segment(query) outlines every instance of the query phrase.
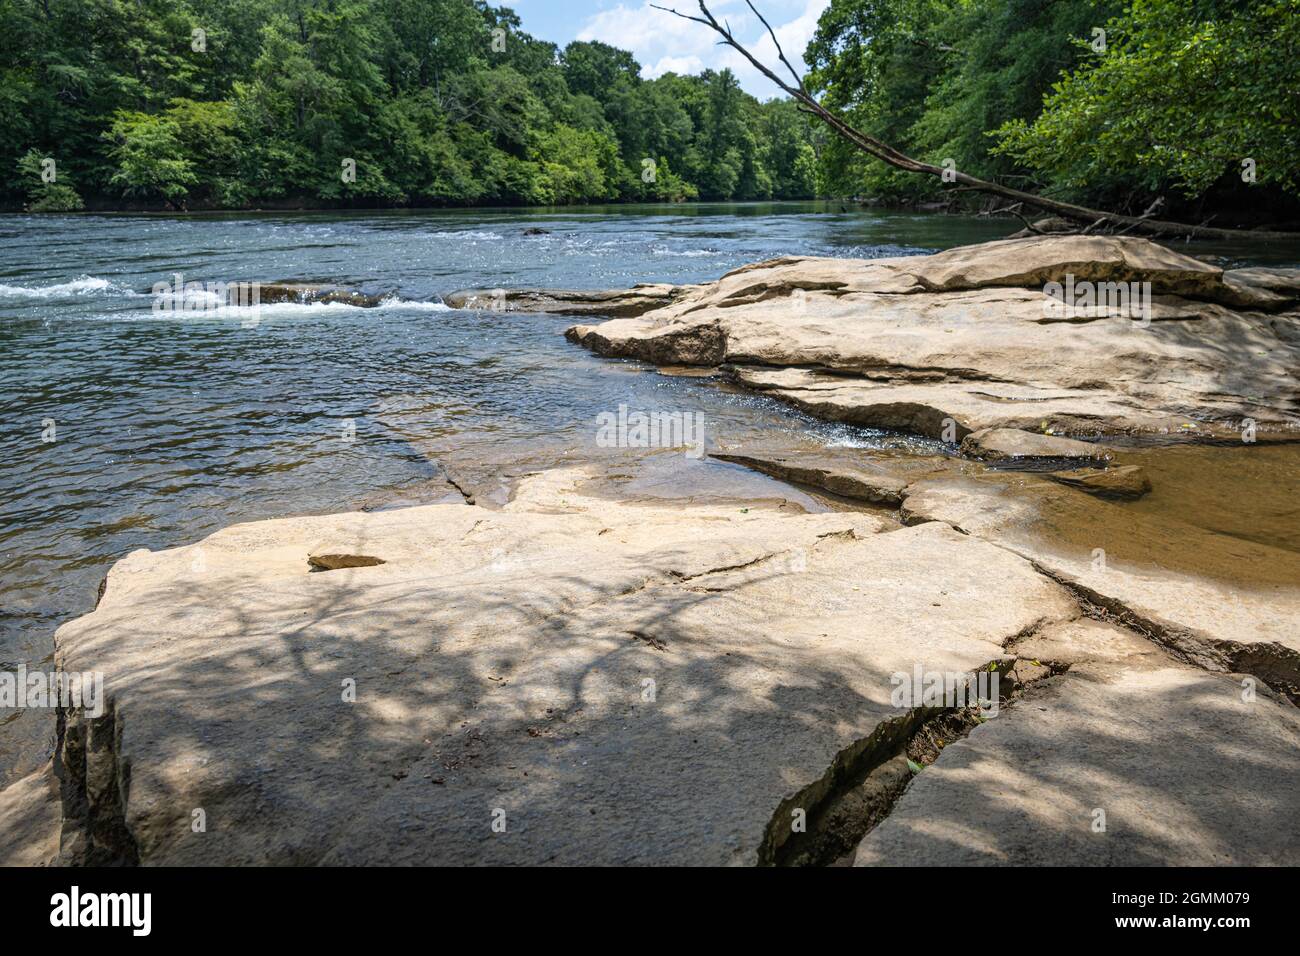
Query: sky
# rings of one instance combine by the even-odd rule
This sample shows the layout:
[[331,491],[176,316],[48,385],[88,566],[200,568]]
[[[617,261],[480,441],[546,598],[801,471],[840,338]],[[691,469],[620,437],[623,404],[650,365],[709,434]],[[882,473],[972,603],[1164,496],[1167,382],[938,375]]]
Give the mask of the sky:
[[[667,72],[696,73],[705,68],[731,68],[745,90],[763,100],[782,95],[772,82],[756,71],[737,51],[716,44],[717,36],[704,25],[686,21],[658,10],[643,0],[495,0],[496,4],[513,8],[520,17],[525,32],[563,46],[574,40],[598,40],[632,52],[642,67],[642,75],[650,79]],[[815,30],[818,18],[831,0],[754,0],[755,5],[772,25],[789,60],[803,73],[801,54]],[[727,21],[736,37],[763,62],[777,66],[776,50],[765,30],[743,0],[708,0],[708,5],[718,19]],[[696,0],[655,0],[661,6],[674,7],[684,13],[699,14]]]

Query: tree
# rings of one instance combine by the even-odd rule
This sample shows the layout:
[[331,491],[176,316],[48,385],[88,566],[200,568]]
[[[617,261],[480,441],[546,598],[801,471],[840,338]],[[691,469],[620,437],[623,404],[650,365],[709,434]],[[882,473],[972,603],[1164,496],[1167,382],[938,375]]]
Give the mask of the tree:
[[1083,192],[1111,182],[1138,186],[1153,194],[1173,185],[1190,195],[1202,194],[1223,177],[1249,172],[1262,184],[1272,183],[1300,197],[1300,6],[1300,0],[1277,0],[1245,6],[1221,0],[1135,0],[1121,17],[1108,22],[1105,54],[1093,55],[1054,85],[1037,118],[1007,121],[996,130],[998,153],[1013,157],[1053,181]]
[[[776,48],[779,63],[790,75],[792,83],[760,61],[736,39],[728,26],[718,21],[704,0],[698,0],[700,17],[673,12],[678,16],[704,25],[722,37],[722,41],[736,50],[764,75],[853,147],[899,170],[938,177],[942,182],[958,183],[960,187],[1009,200],[1016,205],[1042,210],[1073,221],[1089,223],[1088,230],[1102,226],[1159,235],[1172,235],[1189,238],[1238,238],[1244,235],[1237,230],[1213,228],[1149,218],[1147,214],[1134,216],[1099,210],[1050,198],[983,179],[956,168],[946,161],[941,166],[916,159],[884,140],[858,129],[817,100],[787,58],[775,33],[751,0],[745,1],[766,28]],[[1268,238],[1292,234],[1255,231],[1245,234],[1253,238]]]

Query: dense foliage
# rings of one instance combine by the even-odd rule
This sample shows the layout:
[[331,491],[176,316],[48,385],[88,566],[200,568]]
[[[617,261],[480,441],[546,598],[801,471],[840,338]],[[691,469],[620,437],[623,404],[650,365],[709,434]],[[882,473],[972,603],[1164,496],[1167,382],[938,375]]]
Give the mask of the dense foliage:
[[808,119],[787,101],[760,102],[742,91],[730,71],[644,80],[632,55],[598,42],[573,42],[562,50],[525,34],[515,13],[472,0],[0,0],[0,165],[7,169],[0,201],[36,209],[76,209],[85,201],[112,204],[243,207],[266,204],[549,204],[627,200],[798,198],[814,195],[817,161]]
[[[1270,196],[1293,200],[1300,192],[1300,0],[833,0],[809,48],[810,86],[862,128],[935,165],[947,159],[965,172],[1109,208],[1140,208],[1158,195],[1187,207],[1189,197],[1215,197],[1221,210],[1247,193],[1262,208]],[[938,180],[897,172],[837,142],[829,144],[822,159],[829,191],[911,199],[934,198],[946,188]],[[1244,192],[1246,165],[1254,172],[1254,185]]]
[[[830,136],[786,100],[757,101],[726,71],[644,80],[633,55],[598,42],[575,42],[562,49],[523,33],[518,15],[480,0],[0,0],[0,167],[0,203],[37,209],[132,204],[194,208],[268,205],[547,204],[637,200],[802,198],[818,194],[919,201],[940,198],[949,187],[935,179],[896,171]],[[1300,0],[832,0],[807,51],[809,87],[851,122],[923,160],[1100,207],[1133,211],[1164,195],[1185,216],[1300,215]]]

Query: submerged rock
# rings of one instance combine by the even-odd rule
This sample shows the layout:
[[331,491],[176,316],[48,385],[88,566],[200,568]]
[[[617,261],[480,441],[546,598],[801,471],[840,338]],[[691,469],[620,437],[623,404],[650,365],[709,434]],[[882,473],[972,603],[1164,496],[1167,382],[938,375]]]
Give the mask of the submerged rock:
[[1149,477],[1139,465],[1115,465],[1102,469],[1090,468],[1076,469],[1051,473],[1048,477],[1067,485],[1078,488],[1100,497],[1133,500],[1140,498],[1151,491],[1152,487]]
[[901,503],[909,479],[866,464],[853,466],[834,458],[819,459],[804,457],[797,458],[713,453],[710,457],[720,460],[744,465],[771,476],[820,488],[835,494],[873,504],[895,506]]
[[269,283],[259,285],[260,304],[270,304],[287,302],[305,304],[342,304],[365,308],[372,308],[381,304],[387,296],[383,294],[369,294],[339,286],[304,283]]
[[[956,248],[935,255],[877,260],[842,260],[790,256],[742,267],[709,284],[681,289],[670,303],[641,315],[568,329],[568,338],[605,356],[636,358],[660,364],[727,365],[734,380],[827,420],[914,431],[939,439],[994,427],[1094,437],[1117,434],[1178,437],[1183,440],[1238,438],[1251,423],[1259,440],[1300,440],[1300,397],[1295,388],[1295,369],[1300,366],[1300,314],[1284,294],[1292,279],[1243,269],[1230,273],[1139,238],[1046,236]],[[1067,307],[1060,301],[1067,287],[1077,296]]]
[[1107,449],[1098,445],[1053,435],[1042,434],[1009,428],[992,428],[970,433],[962,440],[961,449],[967,455],[989,461],[1071,460],[1078,459],[1091,461],[1108,460],[1113,454]]

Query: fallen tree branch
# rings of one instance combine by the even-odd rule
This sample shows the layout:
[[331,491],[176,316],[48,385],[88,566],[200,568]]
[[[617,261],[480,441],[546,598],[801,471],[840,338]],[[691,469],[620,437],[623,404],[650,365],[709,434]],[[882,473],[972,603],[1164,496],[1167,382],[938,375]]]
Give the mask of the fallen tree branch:
[[1238,239],[1247,238],[1274,239],[1298,239],[1299,233],[1213,228],[1111,213],[1047,198],[914,159],[889,144],[855,128],[823,106],[806,88],[798,73],[787,60],[773,29],[751,0],[746,0],[748,6],[765,26],[777,49],[779,58],[796,82],[793,87],[758,59],[735,38],[728,24],[718,22],[704,0],[698,0],[701,16],[694,16],[652,3],[652,7],[707,27],[721,36],[721,42],[733,48],[795,101],[803,111],[813,114],[842,138],[873,157],[904,171],[944,177],[945,171],[951,174],[951,181],[974,190],[1012,200],[1075,222],[1088,224],[1085,233],[1103,224],[1153,235],[1167,235],[1182,238]]

